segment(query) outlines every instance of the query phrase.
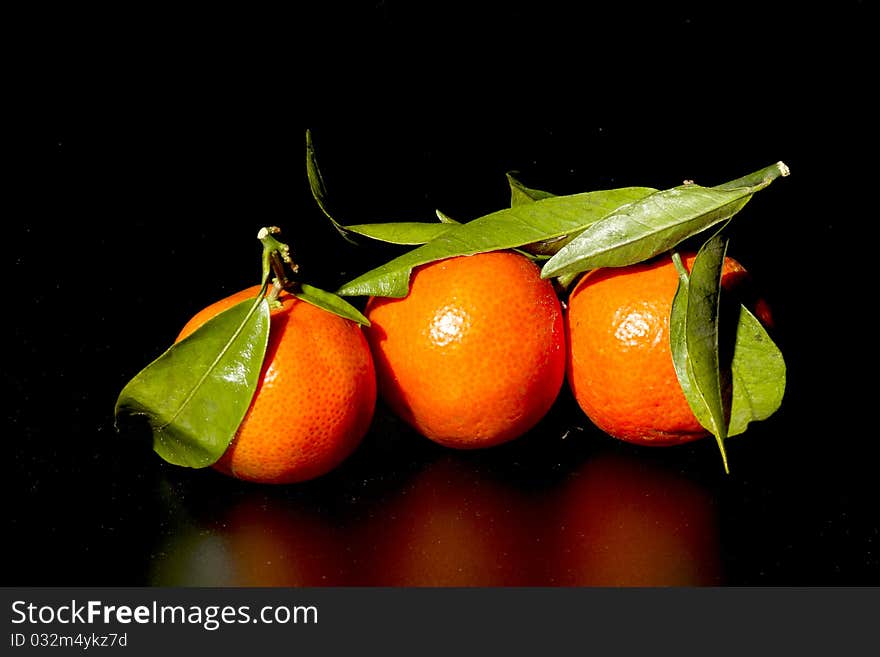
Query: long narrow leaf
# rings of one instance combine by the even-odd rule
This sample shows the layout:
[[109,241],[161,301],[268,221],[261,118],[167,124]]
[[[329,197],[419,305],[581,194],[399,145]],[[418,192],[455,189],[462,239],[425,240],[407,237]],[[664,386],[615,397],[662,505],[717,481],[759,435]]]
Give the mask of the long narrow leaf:
[[541,271],[545,278],[581,272],[601,267],[625,266],[639,262],[671,249],[684,240],[730,218],[742,209],[754,193],[764,188],[780,176],[788,175],[788,168],[780,162],[728,183],[714,187],[687,184],[658,192],[629,204],[590,226],[546,262]]
[[449,257],[515,248],[567,235],[580,230],[624,205],[654,192],[652,188],[630,187],[546,198],[532,203],[523,204],[482,216],[440,235],[426,244],[400,256],[381,266],[368,272],[345,284],[336,292],[341,295],[367,295],[393,297],[403,297],[407,293],[410,274],[415,267]]
[[349,225],[344,227],[346,231],[378,241],[400,245],[421,245],[431,241],[456,228],[457,224],[450,223],[406,222],[389,222],[381,223]]
[[343,238],[352,243],[356,243],[349,230],[343,225],[336,221],[329,211],[327,204],[327,194],[322,175],[318,166],[311,134],[311,130],[306,130],[306,167],[307,177],[313,197],[319,207],[323,213],[330,221]]
[[367,224],[345,225],[334,218],[329,209],[325,184],[319,168],[310,131],[306,131],[306,170],[311,192],[318,206],[338,232],[349,242],[357,243],[356,236],[367,237],[374,240],[401,245],[418,245],[431,241],[454,226],[456,222],[438,213],[440,223],[430,222],[383,222]]
[[708,418],[697,418],[710,421],[708,428],[716,438],[727,472],[728,467],[724,441],[727,437],[727,422],[722,392],[719,353],[719,311],[721,274],[727,247],[727,239],[717,233],[701,247],[694,261],[688,284],[688,294],[686,324],[687,366],[693,393],[700,399],[700,405],[708,410]]
[[711,414],[704,401],[691,382],[687,344],[687,314],[689,295],[689,275],[682,262],[679,254],[674,253],[672,257],[679,276],[679,283],[671,305],[669,338],[673,364],[676,375],[689,406],[697,419],[704,428],[711,430]]
[[369,326],[370,322],[360,311],[338,295],[307,284],[301,284],[298,289],[292,292],[297,298],[327,311],[365,326]]

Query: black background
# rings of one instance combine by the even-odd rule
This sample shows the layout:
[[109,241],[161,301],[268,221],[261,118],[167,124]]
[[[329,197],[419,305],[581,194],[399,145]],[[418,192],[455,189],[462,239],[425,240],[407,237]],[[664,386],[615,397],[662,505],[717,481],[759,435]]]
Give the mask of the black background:
[[[5,585],[235,584],[226,552],[236,528],[228,510],[243,507],[279,541],[268,553],[280,561],[307,551],[312,584],[396,584],[382,569],[381,525],[398,497],[416,494],[422,472],[440,472],[428,483],[429,499],[460,499],[466,516],[487,490],[504,492],[494,510],[518,522],[552,512],[563,484],[607,456],[634,480],[681,481],[709,503],[717,537],[718,583],[729,585],[880,584],[880,523],[873,472],[878,454],[872,399],[874,278],[869,272],[872,228],[870,133],[864,103],[865,18],[862,3],[836,3],[835,10],[757,12],[744,4],[713,16],[686,4],[638,15],[633,6],[583,17],[521,3],[480,13],[428,3],[422,13],[385,1],[336,14],[329,8],[291,17],[194,16],[110,17],[109,28],[59,15],[30,21],[22,49],[22,117],[11,124],[13,169],[4,232],[4,437],[10,458]],[[539,428],[514,443],[481,453],[451,454],[406,431],[381,407],[362,448],[337,471],[308,485],[266,489],[165,465],[138,436],[115,433],[111,409],[123,384],[166,347],[197,308],[259,279],[258,228],[278,224],[310,281],[329,289],[387,257],[390,250],[352,247],[335,233],[309,196],[304,165],[305,127],[311,127],[335,214],[345,223],[432,218],[435,207],[463,221],[502,207],[510,200],[503,173],[516,170],[524,184],[561,194],[626,185],[673,186],[685,179],[714,185],[783,159],[793,172],[756,196],[732,224],[730,251],[762,282],[775,313],[789,379],[782,410],[729,445],[732,474],[724,477],[711,442],[668,450],[639,450],[615,442],[589,427],[565,393]],[[547,547],[548,521],[498,559],[556,563],[568,550]],[[565,567],[511,568],[499,583],[559,584]],[[257,583],[291,584],[266,567]]]

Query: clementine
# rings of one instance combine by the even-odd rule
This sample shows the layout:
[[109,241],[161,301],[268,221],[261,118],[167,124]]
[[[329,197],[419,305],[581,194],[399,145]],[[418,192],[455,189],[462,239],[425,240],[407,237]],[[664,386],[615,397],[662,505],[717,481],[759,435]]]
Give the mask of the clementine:
[[[300,300],[283,292],[279,297],[280,307],[271,309],[269,343],[253,400],[231,444],[214,466],[219,471],[243,480],[267,483],[294,483],[312,479],[331,471],[353,452],[366,433],[372,420],[376,398],[375,370],[368,344],[359,325]],[[259,293],[259,286],[254,286],[222,299],[199,312],[185,325],[177,339],[183,339],[216,314]]]
[[[646,262],[619,268],[604,268],[590,271],[581,278],[570,295],[566,320],[568,351],[567,377],[577,402],[593,423],[611,436],[636,444],[666,445],[690,442],[709,435],[691,411],[675,373],[669,339],[669,317],[679,277],[669,254]],[[728,256],[723,263],[721,284],[722,294],[731,293],[755,308],[756,315],[766,323],[770,322],[769,312],[763,301],[752,302],[748,297],[750,278],[744,266]],[[682,255],[682,261],[689,272],[696,254],[690,253]]]
[[392,410],[427,438],[448,447],[466,449],[489,447],[517,438],[537,424],[552,406],[564,382],[565,360],[564,327],[560,302],[551,283],[540,278],[539,268],[526,257],[512,252],[492,252],[475,255],[452,257],[415,268],[408,293],[404,298],[370,298],[364,311],[372,325],[364,330],[374,354],[380,393]]

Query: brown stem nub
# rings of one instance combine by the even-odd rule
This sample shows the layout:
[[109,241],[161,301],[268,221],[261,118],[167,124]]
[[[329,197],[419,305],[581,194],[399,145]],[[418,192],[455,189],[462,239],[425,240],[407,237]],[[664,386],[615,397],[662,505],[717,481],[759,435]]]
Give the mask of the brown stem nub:
[[[258,234],[258,239],[263,243],[264,277],[268,276],[270,272],[274,275],[273,289],[270,295],[272,299],[276,298],[281,289],[292,290],[298,286],[298,281],[293,277],[299,272],[299,266],[291,259],[289,246],[274,238],[281,230],[277,227],[271,226],[262,228]],[[291,276],[287,276],[289,271]]]

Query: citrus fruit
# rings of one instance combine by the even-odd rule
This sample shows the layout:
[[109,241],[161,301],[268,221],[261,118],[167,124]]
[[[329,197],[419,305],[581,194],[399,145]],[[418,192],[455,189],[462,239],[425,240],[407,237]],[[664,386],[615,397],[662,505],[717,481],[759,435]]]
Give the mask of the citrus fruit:
[[[266,483],[293,483],[313,479],[332,470],[354,451],[366,433],[372,420],[376,397],[375,371],[368,344],[359,325],[282,292],[279,297],[280,307],[271,309],[269,342],[253,400],[232,442],[214,467],[222,472],[243,480]],[[181,340],[216,314],[259,293],[259,286],[254,286],[222,299],[199,312],[185,325],[177,339]]]
[[[669,317],[679,278],[671,256],[667,254],[647,262],[619,268],[602,268],[588,272],[579,281],[570,295],[566,317],[568,352],[567,379],[577,402],[593,423],[611,436],[638,444],[665,445],[689,442],[709,435],[691,411],[675,373],[669,341]],[[739,262],[727,256],[723,264],[721,281],[722,299],[728,294],[754,306],[759,318],[769,323],[769,315],[763,302],[752,303],[750,276]],[[682,261],[689,272],[696,254],[690,253],[682,255]]]
[[470,449],[493,446],[517,438],[538,423],[553,404],[564,381],[565,359],[564,326],[560,302],[550,281],[541,279],[538,267],[524,256],[510,252],[492,252],[475,255],[452,257],[415,268],[407,296],[398,299],[373,297],[368,301],[364,312],[372,324],[365,332],[373,352],[381,396],[397,415],[430,440],[451,448]]

